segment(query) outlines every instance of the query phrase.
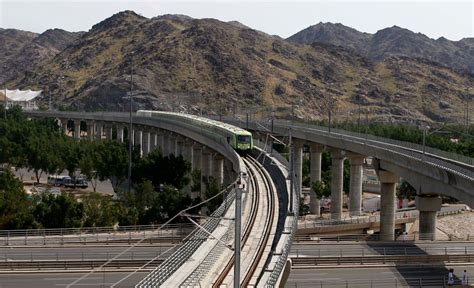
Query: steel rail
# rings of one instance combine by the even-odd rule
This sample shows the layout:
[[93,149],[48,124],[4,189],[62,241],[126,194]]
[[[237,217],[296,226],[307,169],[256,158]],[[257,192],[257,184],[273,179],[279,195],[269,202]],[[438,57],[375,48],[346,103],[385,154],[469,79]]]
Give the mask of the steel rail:
[[[252,202],[251,213],[247,222],[246,223],[242,236],[241,244],[241,248],[244,247],[250,235],[251,229],[255,223],[258,205],[259,205],[259,199],[258,186],[255,180],[255,174],[245,159],[244,157],[244,163],[247,168],[249,175],[249,181],[252,186]],[[233,254],[232,256],[226,264],[224,268],[217,278],[212,287],[219,287],[223,282],[234,265],[235,257]]]
[[258,248],[256,256],[252,262],[249,270],[244,278],[242,282],[242,287],[248,287],[250,282],[252,278],[255,274],[259,264],[263,256],[266,247],[270,238],[270,235],[274,219],[275,209],[275,192],[271,184],[272,180],[270,176],[266,174],[263,167],[255,159],[248,157],[250,161],[254,163],[254,167],[256,167],[258,171],[262,178],[265,182],[266,189],[269,202],[267,208],[267,218],[265,222],[265,228],[263,238],[260,242]]

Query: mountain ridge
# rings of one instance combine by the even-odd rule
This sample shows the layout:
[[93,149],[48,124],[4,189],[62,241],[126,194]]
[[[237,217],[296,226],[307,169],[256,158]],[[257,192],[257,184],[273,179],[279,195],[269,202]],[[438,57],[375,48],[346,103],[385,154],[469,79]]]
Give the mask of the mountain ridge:
[[[313,42],[319,42],[341,46],[350,49],[374,61],[381,61],[392,56],[406,56],[416,58],[424,58],[435,61],[458,70],[474,73],[474,38],[464,38],[458,41],[452,41],[442,37],[435,39],[430,38],[422,33],[416,33],[408,29],[400,27],[396,25],[379,30],[373,34],[362,32],[350,27],[341,24],[325,23],[318,23],[300,31],[287,38],[288,41],[304,44],[309,44]],[[350,32],[351,37],[340,37]]]
[[133,80],[135,109],[150,109],[171,110],[195,113],[202,111],[215,114],[242,113],[265,110],[278,117],[288,117],[293,114],[310,119],[325,119],[329,109],[347,121],[355,119],[359,105],[364,112],[372,118],[388,121],[442,121],[460,119],[462,108],[463,87],[474,81],[473,75],[465,75],[430,60],[391,55],[380,61],[375,61],[342,46],[321,43],[297,44],[233,22],[177,16],[154,17],[149,19],[126,11],[114,15],[98,23],[89,31],[80,35],[59,53],[42,61],[8,83],[12,87],[50,90],[55,106],[69,106],[75,109],[93,111],[126,111],[128,103],[127,96],[130,89],[130,72],[133,68]]

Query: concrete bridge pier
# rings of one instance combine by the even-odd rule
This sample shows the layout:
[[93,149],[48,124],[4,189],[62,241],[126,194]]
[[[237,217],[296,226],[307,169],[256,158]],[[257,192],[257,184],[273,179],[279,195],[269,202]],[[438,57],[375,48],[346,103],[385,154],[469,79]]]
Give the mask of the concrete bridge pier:
[[134,146],[137,146],[138,144],[139,150],[139,154],[141,158],[143,154],[143,147],[142,143],[143,139],[143,133],[140,127],[135,127],[134,130]]
[[156,134],[156,143],[157,147],[161,150],[163,156],[165,156],[166,155],[164,149],[164,132],[160,130],[158,130]]
[[202,154],[201,161],[202,159],[201,178],[201,199],[206,199],[206,196],[205,196],[207,185],[209,181],[209,177],[211,176],[212,160],[212,152],[206,147],[205,146],[202,150]]
[[343,193],[343,169],[344,157],[345,151],[337,149],[331,149],[331,158],[332,162],[331,171],[331,210],[330,208],[331,215],[331,219],[336,220],[341,220],[342,215]]
[[155,129],[154,128],[151,132],[150,130],[150,146],[149,150],[151,150],[148,152],[151,152],[155,150],[157,146],[157,133]]
[[380,216],[380,241],[393,241],[395,234],[395,214],[396,206],[395,208],[396,185],[399,179],[394,173],[388,171],[382,170],[378,170],[378,177],[381,184],[381,193]]
[[145,157],[149,154],[150,150],[150,132],[146,130],[147,131],[142,132],[142,156]]
[[303,153],[304,141],[296,139],[293,140],[294,143],[295,153],[294,157],[295,161],[294,168],[295,166],[295,173],[294,171],[295,177],[295,187],[298,194],[300,196],[302,189],[302,177],[303,157]]
[[350,198],[349,206],[350,216],[357,216],[361,215],[362,186],[363,178],[363,171],[362,167],[365,157],[361,155],[352,154],[348,156],[350,164],[350,181],[349,200]]
[[119,124],[118,126],[117,124],[117,140],[118,142],[123,143],[124,141],[124,126]]
[[113,135],[112,131],[113,131],[112,125],[111,124],[107,124],[103,126],[105,126],[105,139],[107,140],[111,140],[113,139],[112,135]]
[[436,240],[437,211],[441,209],[442,200],[439,196],[435,195],[420,195],[415,198],[417,208],[420,212],[419,221],[419,240]]
[[74,120],[74,138],[76,139],[80,139],[80,130],[81,122],[80,120],[76,120],[75,122]]
[[174,153],[176,157],[183,156],[184,158],[184,144],[185,138],[179,135],[176,137],[175,148],[175,153]]
[[67,135],[67,129],[68,119],[59,119],[61,123],[61,128],[63,131],[63,133]]
[[224,175],[224,157],[221,155],[216,153],[213,158],[213,163],[212,165],[213,171],[212,175],[214,179],[216,179],[220,187],[223,185]]
[[94,122],[92,121],[88,121],[86,122],[87,128],[87,136],[89,141],[93,141],[94,139]]
[[186,139],[183,143],[183,156],[184,160],[185,160],[191,164],[191,170],[192,172],[193,158],[193,151],[194,153],[193,147],[193,143],[190,139]]
[[170,144],[169,136],[170,136],[168,132],[164,132],[163,134],[162,149],[163,156],[167,156],[168,155],[170,150],[169,149],[169,142]]
[[[195,142],[192,147],[193,151],[192,158],[192,171],[197,170],[198,170],[202,173],[202,157],[203,149],[201,144]],[[196,198],[199,196],[202,189],[202,174],[200,178],[198,183],[192,183],[193,186],[199,184],[201,188],[200,191],[191,191],[192,193],[191,195],[192,199]],[[199,193],[194,193],[197,192]]]
[[320,216],[320,200],[316,196],[312,188],[312,184],[317,181],[321,181],[321,166],[322,152],[325,146],[314,143],[310,143],[310,162],[311,160],[310,167],[311,190],[310,197],[310,213],[315,215]]
[[168,136],[168,155],[174,154],[173,155],[177,156],[176,153],[176,135],[172,133],[171,132]]
[[98,122],[95,123],[96,132],[95,139],[99,141],[102,140],[103,128],[103,123],[98,121]]

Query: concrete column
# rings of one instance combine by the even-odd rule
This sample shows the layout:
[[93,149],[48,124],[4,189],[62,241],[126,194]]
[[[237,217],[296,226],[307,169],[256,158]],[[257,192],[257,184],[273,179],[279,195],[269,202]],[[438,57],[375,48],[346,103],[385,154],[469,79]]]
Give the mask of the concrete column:
[[81,121],[79,120],[75,120],[74,123],[74,138],[76,139],[80,139],[80,127]]
[[296,139],[294,140],[295,156],[294,155],[295,162],[295,185],[296,189],[299,196],[301,195],[302,187],[302,177],[303,157],[303,150],[304,142],[301,140]]
[[154,151],[156,149],[157,145],[156,141],[157,135],[155,131],[151,131],[153,132],[150,132],[150,152]]
[[92,121],[88,121],[86,122],[87,128],[87,136],[89,141],[93,141],[94,139],[94,122]]
[[[200,171],[202,173],[202,147],[203,146],[198,143],[194,143],[192,147],[193,151],[192,156],[192,162],[191,160],[192,166],[192,171],[196,170],[196,169]],[[191,191],[191,197],[192,199],[196,198],[200,195],[201,191],[195,191]],[[197,181],[200,183],[192,183],[193,186],[197,186],[197,184],[199,184],[201,188],[200,190],[202,189],[202,176],[201,174],[201,178]]]
[[184,142],[183,143],[183,156],[184,160],[185,160],[191,164],[191,172],[193,168],[192,166],[193,164],[193,142],[188,139]]
[[395,233],[395,208],[396,184],[399,179],[394,173],[388,171],[382,170],[378,170],[378,177],[381,184],[380,224],[380,240],[385,241],[393,241]]
[[363,176],[363,169],[362,167],[365,156],[359,155],[349,155],[350,167],[350,181],[349,200],[350,198],[349,207],[349,211],[351,216],[357,216],[361,215],[362,188]]
[[214,179],[216,179],[218,184],[221,185],[223,184],[224,174],[224,158],[223,156],[219,154],[215,154],[213,158],[213,171],[212,175]]
[[110,124],[106,124],[104,125],[105,135],[105,139],[108,140],[112,140],[113,137],[111,136],[113,135],[112,130],[112,125]]
[[156,137],[157,137],[156,139],[157,147],[159,147],[160,148],[162,153],[164,154],[162,155],[165,155],[164,146],[164,137],[165,139],[164,132],[162,131],[158,131]]
[[420,195],[415,198],[417,208],[420,212],[419,221],[419,240],[436,240],[437,211],[441,209],[442,200],[439,196],[435,195]]
[[175,154],[173,155],[177,156],[176,151],[176,141],[177,135],[170,133],[168,136],[169,143],[168,150],[168,155]]
[[123,143],[124,141],[124,126],[119,124],[118,126],[117,124],[117,140],[118,142]]
[[60,119],[61,123],[61,127],[65,135],[66,133],[66,136],[68,131],[67,129],[68,119]]
[[150,132],[146,131],[144,132],[142,132],[142,152],[144,157],[148,155],[150,151]]
[[163,156],[167,156],[169,153],[169,144],[170,140],[169,139],[169,133],[165,132],[163,135],[162,150]]
[[342,213],[343,195],[343,172],[344,154],[342,150],[336,149],[331,149],[331,158],[332,162],[331,169],[331,219],[337,220],[341,220]]
[[310,197],[310,213],[319,216],[320,214],[320,200],[316,196],[312,188],[312,183],[317,181],[321,181],[321,165],[322,153],[324,146],[315,143],[311,143],[310,146],[310,162],[311,160],[310,167],[311,190]]
[[96,131],[96,135],[95,139],[100,141],[101,139],[102,141],[103,129],[103,122],[95,122]]
[[184,152],[183,154],[184,146],[184,138],[181,136],[177,136],[175,142],[175,156],[183,156],[184,158]]
[[205,148],[202,150],[202,154],[201,161],[202,159],[201,165],[202,163],[201,170],[201,199],[206,199],[205,195],[206,189],[206,185],[208,182],[211,175],[211,170],[212,166],[211,161],[212,163],[212,154],[210,150],[211,149]]
[[139,146],[140,156],[144,155],[143,154],[143,147],[142,143],[143,137],[143,133],[140,129],[139,127],[135,127],[134,130],[134,137],[135,141],[134,144],[135,146]]

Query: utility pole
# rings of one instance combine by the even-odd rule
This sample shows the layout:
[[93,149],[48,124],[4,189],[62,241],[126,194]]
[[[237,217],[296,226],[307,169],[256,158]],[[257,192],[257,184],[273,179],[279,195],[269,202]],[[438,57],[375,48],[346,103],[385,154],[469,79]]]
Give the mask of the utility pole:
[[235,214],[235,218],[234,253],[234,288],[240,288],[240,270],[241,248],[241,209],[242,187],[243,184],[242,179],[242,174],[240,174],[238,183],[237,183],[235,199],[236,203]]
[[133,50],[130,54],[130,100],[129,121],[129,129],[128,133],[129,143],[129,150],[128,177],[128,191],[130,194],[131,190],[131,181],[132,159],[132,149],[133,125],[132,121],[133,103],[133,52],[134,54]]
[[289,133],[289,146],[288,144],[289,152],[289,169],[290,183],[289,204],[289,213],[290,215],[294,215],[293,203],[294,187],[294,154],[292,140],[292,131],[290,126]]

